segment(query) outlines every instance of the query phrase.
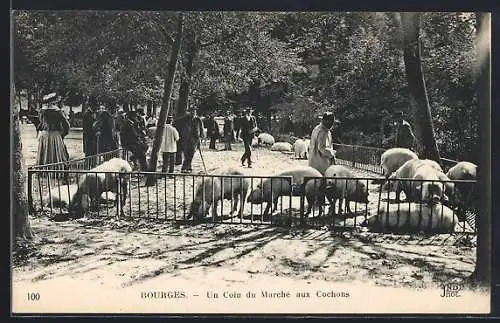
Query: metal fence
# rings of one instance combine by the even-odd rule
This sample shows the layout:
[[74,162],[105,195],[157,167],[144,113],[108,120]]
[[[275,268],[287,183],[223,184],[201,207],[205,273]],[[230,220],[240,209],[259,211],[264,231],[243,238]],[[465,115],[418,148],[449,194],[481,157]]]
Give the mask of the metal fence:
[[[33,214],[43,213],[52,216],[70,215],[70,202],[77,201],[79,206],[81,196],[76,195],[79,190],[88,196],[90,191],[97,189],[98,207],[94,210],[87,208],[85,214],[98,217],[119,216],[126,218],[144,218],[148,219],[206,221],[233,223],[270,224],[279,219],[264,210],[266,202],[260,204],[261,199],[275,201],[280,205],[275,212],[282,216],[290,217],[294,206],[299,201],[292,201],[289,193],[292,181],[291,177],[279,177],[223,175],[208,175],[174,174],[155,172],[134,172],[128,173],[81,171],[29,170],[28,175],[34,185],[29,203]],[[47,176],[40,176],[44,173],[64,172],[69,179],[67,183],[50,181]],[[247,196],[251,191],[266,185],[270,188],[269,194],[256,194],[255,203],[247,203]],[[122,215],[117,205],[117,194],[125,194],[125,202]],[[127,184],[125,190],[120,193],[118,189],[120,178],[126,178]],[[154,185],[145,186],[147,176],[155,177]],[[243,213],[241,218],[239,213],[241,204]],[[91,197],[85,204],[91,204]],[[213,217],[214,209],[217,214]]]
[[[337,164],[344,165],[371,172],[377,174],[383,175],[383,169],[380,165],[380,157],[387,149],[375,147],[362,146],[334,143],[334,148],[336,151]],[[444,172],[447,172],[449,168],[453,167],[458,161],[445,158],[440,158],[440,164]]]
[[[62,184],[71,184],[74,180],[67,171],[72,170],[89,170],[108,160],[117,157],[127,159],[130,153],[120,148],[115,150],[94,155],[57,163],[38,165],[33,165],[28,167],[28,200],[33,200],[33,193],[34,185],[40,189],[40,183],[35,184],[33,181],[33,173],[39,178],[43,177],[48,184],[48,186],[59,186]],[[30,203],[30,211],[34,211],[32,209]]]
[[67,161],[49,164],[39,165],[33,165],[28,167],[28,169],[33,170],[89,170],[95,167],[103,162],[111,159],[117,157],[124,158],[128,154],[122,149],[120,148],[115,150],[94,155],[80,158]]
[[[366,227],[372,231],[385,232],[396,232],[465,233],[476,234],[476,217],[478,213],[478,207],[479,195],[476,189],[476,181],[465,180],[457,181],[439,181],[404,179],[390,179],[384,184],[375,184],[372,177],[347,178],[343,177],[317,177],[305,179],[302,189],[305,193],[301,201],[300,224],[305,225],[327,225],[334,229],[344,230],[360,227]],[[424,197],[426,189],[416,189],[422,185],[429,185],[429,192],[436,186],[446,197],[437,203],[429,205]],[[304,201],[308,193],[308,188],[310,193],[315,193],[320,196],[320,203],[323,207],[312,208],[310,212],[304,209]],[[396,194],[398,185],[403,193]],[[323,194],[327,200],[323,200]]]
[[[308,227],[328,227],[333,230],[347,230],[365,227],[374,230],[397,231],[410,228],[416,231],[431,232],[435,231],[475,233],[474,217],[477,212],[473,181],[449,181],[455,184],[467,184],[471,193],[459,203],[447,203],[431,209],[422,203],[410,202],[407,198],[397,202],[391,189],[397,184],[411,183],[415,180],[396,180],[384,185],[372,183],[373,178],[306,178],[304,183],[294,183],[292,177],[220,175],[205,175],[140,172],[122,173],[81,170],[70,171],[30,169],[28,175],[33,186],[33,191],[29,196],[31,214],[47,214],[51,216],[75,216],[69,206],[72,201],[86,210],[82,213],[91,217],[108,217],[141,218],[177,221],[290,225]],[[49,173],[64,173],[69,180],[63,183],[61,179],[50,180]],[[147,176],[155,176],[154,186],[145,186]],[[446,191],[445,182],[419,181],[425,183],[436,184]],[[124,214],[119,213],[118,195],[125,201],[121,206]],[[128,184],[120,190],[120,181],[124,181]],[[413,186],[409,185],[410,189],[403,192],[410,194]],[[341,211],[342,199],[345,207]],[[455,196],[455,189],[449,195]],[[77,191],[85,193],[78,196]],[[240,217],[240,206],[243,212]]]
[[336,151],[336,159],[338,164],[349,166],[360,169],[372,172],[378,174],[383,174],[383,170],[380,164],[380,157],[385,150],[386,149],[354,145],[334,144],[334,148]]

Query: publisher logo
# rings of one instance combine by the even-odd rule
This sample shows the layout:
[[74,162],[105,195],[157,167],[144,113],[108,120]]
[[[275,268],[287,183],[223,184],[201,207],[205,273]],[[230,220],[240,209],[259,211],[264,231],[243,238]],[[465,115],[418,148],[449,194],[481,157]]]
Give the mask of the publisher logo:
[[458,283],[447,283],[442,285],[442,293],[439,295],[442,297],[459,297],[461,296],[460,293],[463,288],[463,285]]

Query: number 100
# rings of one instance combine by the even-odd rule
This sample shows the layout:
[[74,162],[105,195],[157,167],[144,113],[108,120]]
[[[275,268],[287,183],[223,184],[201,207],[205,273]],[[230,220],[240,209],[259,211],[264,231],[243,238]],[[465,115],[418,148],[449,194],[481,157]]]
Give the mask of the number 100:
[[28,300],[31,301],[36,301],[40,300],[40,295],[37,291],[37,293],[28,293],[27,296]]

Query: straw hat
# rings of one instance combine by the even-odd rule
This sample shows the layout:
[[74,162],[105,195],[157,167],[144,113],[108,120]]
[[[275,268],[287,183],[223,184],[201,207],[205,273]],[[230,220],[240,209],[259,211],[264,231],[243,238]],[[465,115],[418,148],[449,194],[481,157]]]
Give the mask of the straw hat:
[[44,96],[43,95],[42,102],[45,103],[51,103],[57,101],[57,95],[54,91],[53,93],[48,94]]

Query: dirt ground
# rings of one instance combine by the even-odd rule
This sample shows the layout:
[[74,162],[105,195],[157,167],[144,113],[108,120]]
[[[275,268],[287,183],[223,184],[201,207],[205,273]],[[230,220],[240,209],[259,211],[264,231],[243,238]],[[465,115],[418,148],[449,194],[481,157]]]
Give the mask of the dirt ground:
[[[68,281],[91,281],[110,288],[137,286],[149,281],[165,280],[178,277],[203,285],[206,278],[211,284],[224,286],[231,282],[229,273],[233,273],[240,284],[251,284],[255,277],[282,277],[298,282],[322,282],[361,283],[387,287],[438,288],[442,282],[458,281],[469,276],[474,269],[475,246],[470,237],[458,234],[433,236],[378,234],[366,232],[332,232],[326,229],[305,229],[278,227],[262,225],[226,224],[207,224],[189,225],[144,219],[117,220],[113,218],[94,218],[55,222],[44,216],[30,218],[36,238],[31,246],[21,250],[14,256],[13,283],[34,285],[50,282],[54,283]],[[294,165],[307,164],[306,160],[294,160],[292,156],[262,148],[254,150],[254,167],[250,169],[238,167],[243,148],[236,144],[232,152],[203,150],[203,155],[208,173],[215,173],[222,168],[233,166],[250,175],[270,175],[279,169]],[[23,151],[27,165],[35,163],[36,142],[32,125],[22,125]],[[72,130],[65,141],[72,157],[81,157],[81,132]],[[193,169],[202,170],[202,163],[198,152],[193,162]]]

